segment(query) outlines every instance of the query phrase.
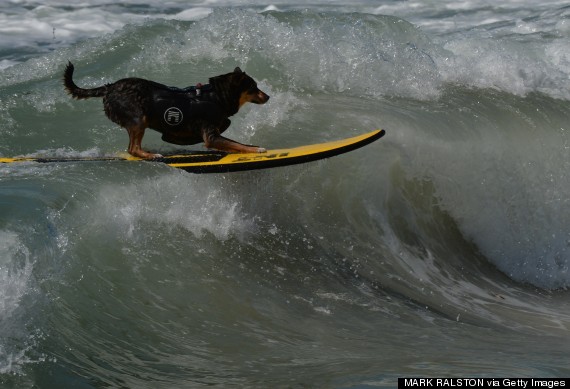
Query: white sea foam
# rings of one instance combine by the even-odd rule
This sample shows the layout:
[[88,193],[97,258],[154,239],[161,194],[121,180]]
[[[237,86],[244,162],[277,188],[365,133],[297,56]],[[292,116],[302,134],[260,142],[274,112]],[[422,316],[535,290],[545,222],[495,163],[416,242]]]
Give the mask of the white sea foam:
[[238,200],[233,198],[232,192],[221,189],[215,183],[203,184],[198,184],[184,173],[175,172],[163,176],[150,182],[144,181],[123,187],[106,187],[101,189],[99,196],[101,202],[96,215],[85,216],[93,219],[93,225],[106,224],[111,228],[115,226],[124,239],[130,239],[137,234],[144,234],[144,226],[150,224],[162,225],[169,230],[183,228],[197,237],[202,237],[206,234],[211,234],[221,240],[225,240],[232,236],[239,236],[253,226],[251,218],[243,213]]
[[22,326],[14,316],[20,306],[25,295],[30,292],[33,267],[33,262],[30,258],[30,254],[27,248],[20,240],[18,234],[9,230],[0,230],[0,348],[0,374],[19,372],[21,365],[26,362],[25,353],[28,347],[24,344],[14,345],[14,339],[21,338]]
[[206,16],[211,12],[211,8],[203,7],[181,8],[179,12],[173,13],[150,12],[145,14],[134,10],[130,13],[128,7],[120,12],[106,2],[96,6],[97,2],[76,5],[58,2],[46,2],[42,5],[29,1],[17,2],[19,6],[11,6],[0,7],[0,33],[5,39],[0,40],[0,48],[14,48],[40,45],[58,47],[83,39],[113,32],[130,23],[141,23],[145,20],[156,18],[187,20],[197,20]]
[[17,234],[13,232],[4,230],[0,232],[0,317],[4,319],[8,318],[19,305],[20,300],[27,292],[33,267],[33,264],[30,259],[30,255],[26,247],[21,243]]
[[[168,62],[193,60],[199,57],[218,61],[238,53],[242,62],[250,61],[253,56],[264,58],[275,68],[282,69],[300,84],[340,91],[356,90],[368,95],[393,94],[424,99],[437,97],[442,86],[448,83],[458,83],[480,88],[495,88],[519,95],[539,91],[557,98],[570,99],[569,62],[569,29],[563,2],[553,0],[539,4],[524,0],[502,3],[500,8],[486,7],[477,1],[462,1],[402,3],[387,2],[370,10],[370,2],[356,2],[353,7],[361,12],[402,17],[413,24],[396,19],[381,18],[372,23],[365,15],[334,25],[315,20],[300,26],[278,23],[269,17],[244,16],[242,10],[215,11],[227,4],[223,1],[209,1],[191,6],[184,2],[176,1],[151,5],[152,11],[137,8],[134,2],[126,2],[118,13],[115,6],[95,1],[70,7],[55,0],[41,5],[30,1],[12,2],[16,7],[0,7],[0,34],[8,38],[0,41],[6,50],[58,48],[89,37],[100,37],[121,29],[127,24],[141,24],[150,19],[172,19],[201,22],[185,31],[187,42],[182,48],[177,39],[170,43],[161,36],[144,44],[152,55],[147,58],[136,58],[139,63],[163,65]],[[16,53],[0,60],[0,69],[11,67],[20,60]],[[262,12],[266,7],[245,1],[238,4]],[[37,68],[46,69],[46,64],[36,64],[35,73],[42,74]],[[101,51],[105,45],[99,48],[91,47],[91,51]],[[317,2],[309,5],[318,9],[321,4]],[[8,73],[12,81],[19,77]],[[246,27],[256,24],[256,30]]]

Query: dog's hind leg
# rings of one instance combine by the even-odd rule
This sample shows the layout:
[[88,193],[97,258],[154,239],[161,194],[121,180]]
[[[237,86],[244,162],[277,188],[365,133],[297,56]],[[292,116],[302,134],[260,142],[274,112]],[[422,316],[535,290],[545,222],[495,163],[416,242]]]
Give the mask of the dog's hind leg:
[[133,156],[146,159],[159,158],[163,156],[159,154],[155,154],[147,152],[142,149],[142,140],[144,136],[146,127],[146,121],[144,117],[143,120],[138,123],[126,127],[127,131],[129,135],[129,143],[128,152]]

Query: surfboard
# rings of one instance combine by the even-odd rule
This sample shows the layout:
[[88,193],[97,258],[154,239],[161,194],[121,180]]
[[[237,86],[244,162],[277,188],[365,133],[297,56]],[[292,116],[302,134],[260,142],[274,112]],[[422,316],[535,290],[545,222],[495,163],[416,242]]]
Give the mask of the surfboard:
[[264,153],[229,153],[217,151],[178,151],[170,155],[166,155],[160,158],[146,159],[130,156],[90,157],[28,157],[0,158],[0,162],[5,164],[24,162],[48,163],[87,162],[104,162],[117,161],[140,162],[163,163],[169,166],[193,173],[219,173],[261,169],[305,163],[331,157],[358,149],[379,139],[386,134],[384,130],[376,130],[361,135],[336,141],[290,148],[268,150]]

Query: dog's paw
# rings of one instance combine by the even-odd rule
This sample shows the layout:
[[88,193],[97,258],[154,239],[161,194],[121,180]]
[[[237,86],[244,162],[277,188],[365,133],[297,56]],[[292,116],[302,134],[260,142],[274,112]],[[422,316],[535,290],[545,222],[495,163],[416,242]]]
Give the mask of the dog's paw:
[[150,159],[158,159],[163,158],[163,155],[161,154],[151,154]]
[[267,151],[267,149],[260,147],[257,148],[257,153],[266,153]]

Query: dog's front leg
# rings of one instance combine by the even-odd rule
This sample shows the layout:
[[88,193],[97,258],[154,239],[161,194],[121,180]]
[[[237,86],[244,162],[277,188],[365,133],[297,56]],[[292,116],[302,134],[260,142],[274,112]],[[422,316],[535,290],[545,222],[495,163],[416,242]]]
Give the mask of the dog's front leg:
[[232,153],[265,153],[267,149],[256,146],[252,146],[246,145],[240,143],[224,137],[220,135],[218,130],[211,130],[204,131],[203,134],[204,142],[206,147]]

